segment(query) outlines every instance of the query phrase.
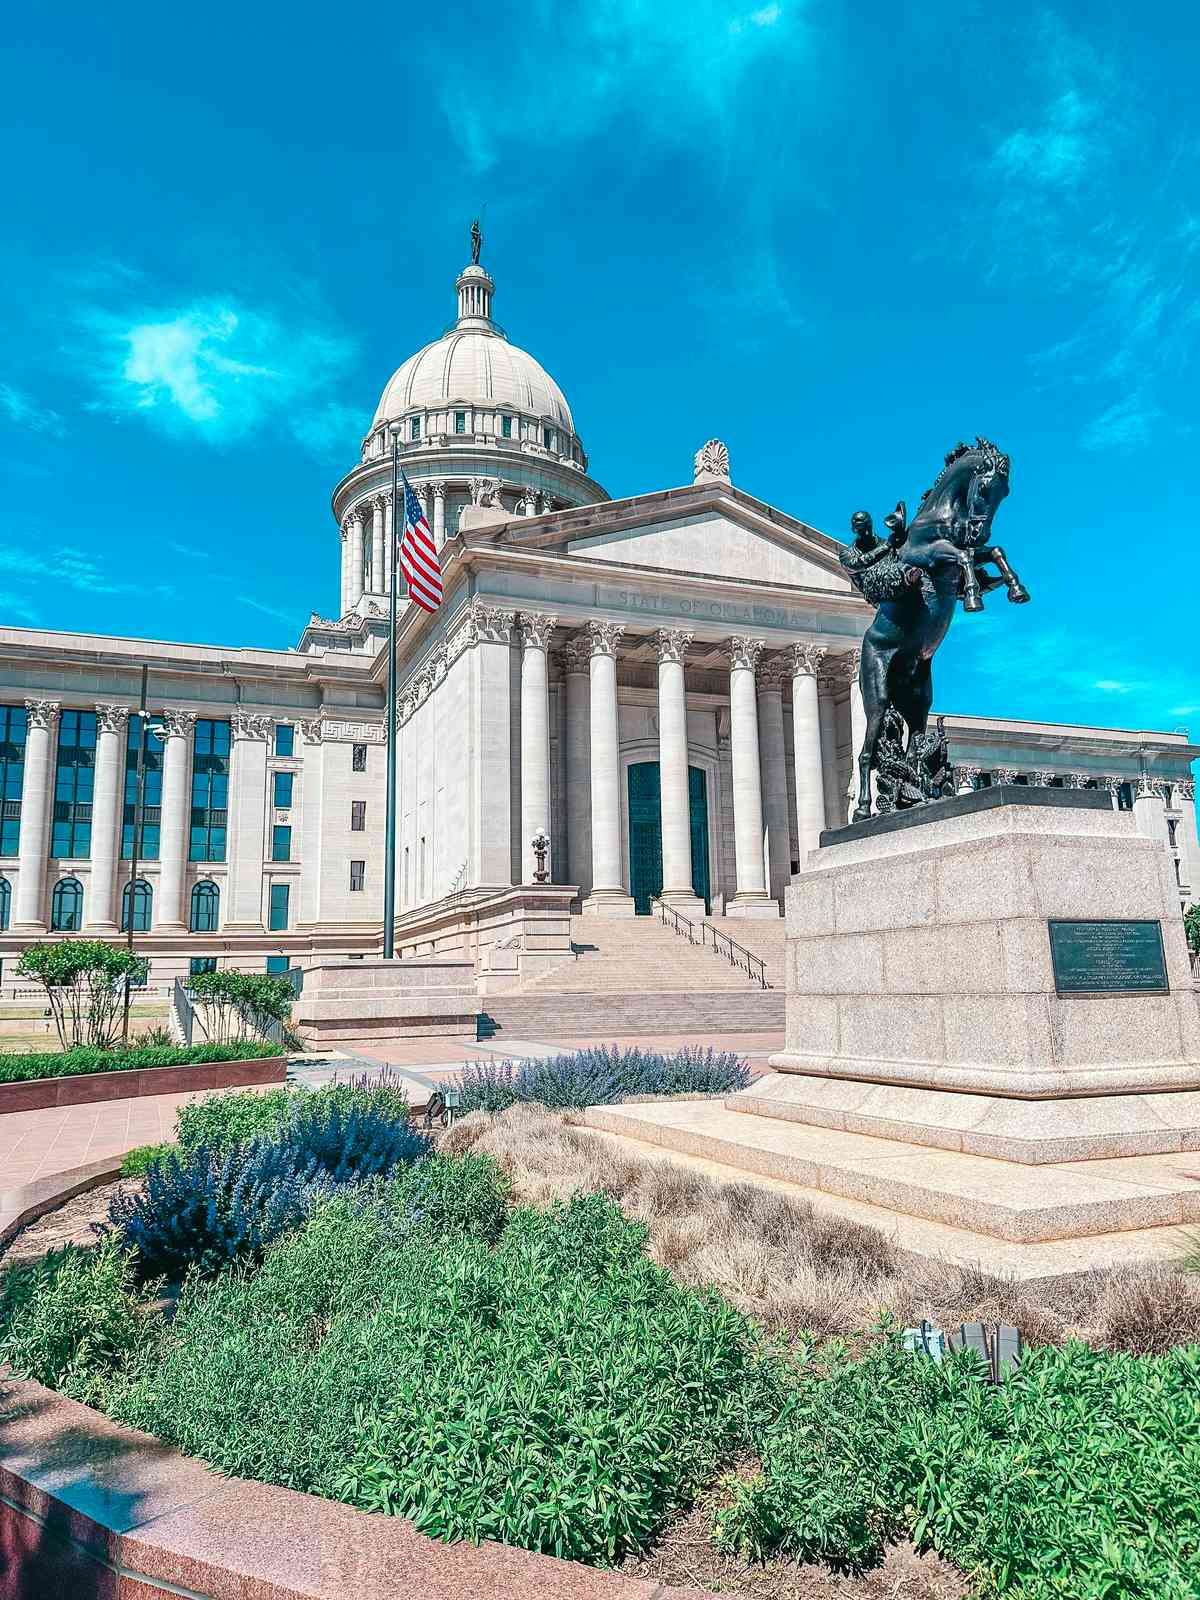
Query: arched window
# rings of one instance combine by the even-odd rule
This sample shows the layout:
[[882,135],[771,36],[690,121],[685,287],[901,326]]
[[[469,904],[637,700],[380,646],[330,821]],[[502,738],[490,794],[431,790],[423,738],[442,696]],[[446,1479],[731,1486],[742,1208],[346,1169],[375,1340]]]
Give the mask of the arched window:
[[79,931],[82,920],[83,889],[79,880],[70,876],[59,881],[53,889],[51,927],[55,931]]
[[0,931],[6,930],[9,926],[11,906],[11,884],[7,878],[0,877]]
[[[136,933],[149,931],[151,926],[152,898],[151,884],[139,878],[133,888],[133,929]],[[128,931],[130,924],[130,886],[127,882],[123,887],[121,922],[121,932]]]
[[218,930],[219,914],[219,889],[215,883],[206,880],[199,882],[193,887],[191,899],[190,930],[196,932],[214,932]]

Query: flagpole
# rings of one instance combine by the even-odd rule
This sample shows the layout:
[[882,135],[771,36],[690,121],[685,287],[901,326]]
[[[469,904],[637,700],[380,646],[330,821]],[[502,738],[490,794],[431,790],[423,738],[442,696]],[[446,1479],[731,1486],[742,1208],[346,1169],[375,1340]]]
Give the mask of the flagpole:
[[388,645],[386,810],[384,883],[383,958],[394,958],[396,839],[396,751],[397,675],[396,634],[398,619],[398,585],[400,537],[404,512],[399,495],[399,444],[401,424],[394,421],[390,427],[392,438],[392,515],[390,549],[390,592]]

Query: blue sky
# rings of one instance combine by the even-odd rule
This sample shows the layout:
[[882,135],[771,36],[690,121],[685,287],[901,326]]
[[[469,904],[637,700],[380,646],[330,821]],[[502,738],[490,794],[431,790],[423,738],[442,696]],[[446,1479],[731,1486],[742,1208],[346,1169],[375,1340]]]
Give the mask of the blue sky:
[[336,606],[338,541],[328,505],[393,367],[450,320],[469,219],[485,203],[485,259],[497,279],[496,316],[563,384],[599,480],[616,496],[688,481],[693,450],[713,433],[728,441],[735,483],[838,537],[860,504],[881,518],[902,495],[913,505],[951,443],[981,431],[1012,454],[1014,489],[995,526],[1035,598],[1019,611],[993,596],[983,617],[960,616],[938,664],[939,703],[952,710],[1200,731],[1196,483],[1200,129],[1193,82],[1200,24],[1196,6],[881,4],[873,0],[528,0],[521,6],[410,7],[77,5],[14,11],[6,24],[3,146],[8,154],[0,256],[0,617],[11,623],[232,643],[293,644],[309,611]]

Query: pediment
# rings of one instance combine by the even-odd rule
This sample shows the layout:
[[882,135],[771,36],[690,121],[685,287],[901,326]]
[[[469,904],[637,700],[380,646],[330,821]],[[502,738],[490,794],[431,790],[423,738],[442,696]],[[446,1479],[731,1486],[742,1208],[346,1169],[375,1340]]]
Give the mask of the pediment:
[[808,547],[794,535],[766,533],[720,511],[707,511],[690,517],[654,522],[575,540],[565,545],[565,553],[630,566],[724,578],[756,579],[764,583],[843,591],[850,587],[840,568],[825,555]]

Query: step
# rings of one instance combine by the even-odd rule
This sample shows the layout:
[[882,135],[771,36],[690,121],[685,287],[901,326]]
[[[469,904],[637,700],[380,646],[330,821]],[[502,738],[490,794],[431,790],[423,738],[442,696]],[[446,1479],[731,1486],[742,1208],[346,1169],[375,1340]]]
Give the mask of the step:
[[585,1115],[590,1126],[705,1158],[730,1168],[758,1173],[881,1208],[1018,1244],[1143,1229],[1188,1227],[1200,1222],[1200,1160],[1195,1153],[1133,1157],[1038,1166],[1035,1173],[1007,1161],[739,1113],[714,1100],[591,1108]]
[[484,1019],[490,1018],[501,1040],[506,1033],[516,1038],[575,1035],[597,1039],[637,1034],[678,1034],[767,1033],[784,1029],[785,1004],[782,992],[748,987],[738,990],[719,989],[709,992],[684,990],[638,991],[552,991],[531,988],[518,993],[501,993],[484,997]]

